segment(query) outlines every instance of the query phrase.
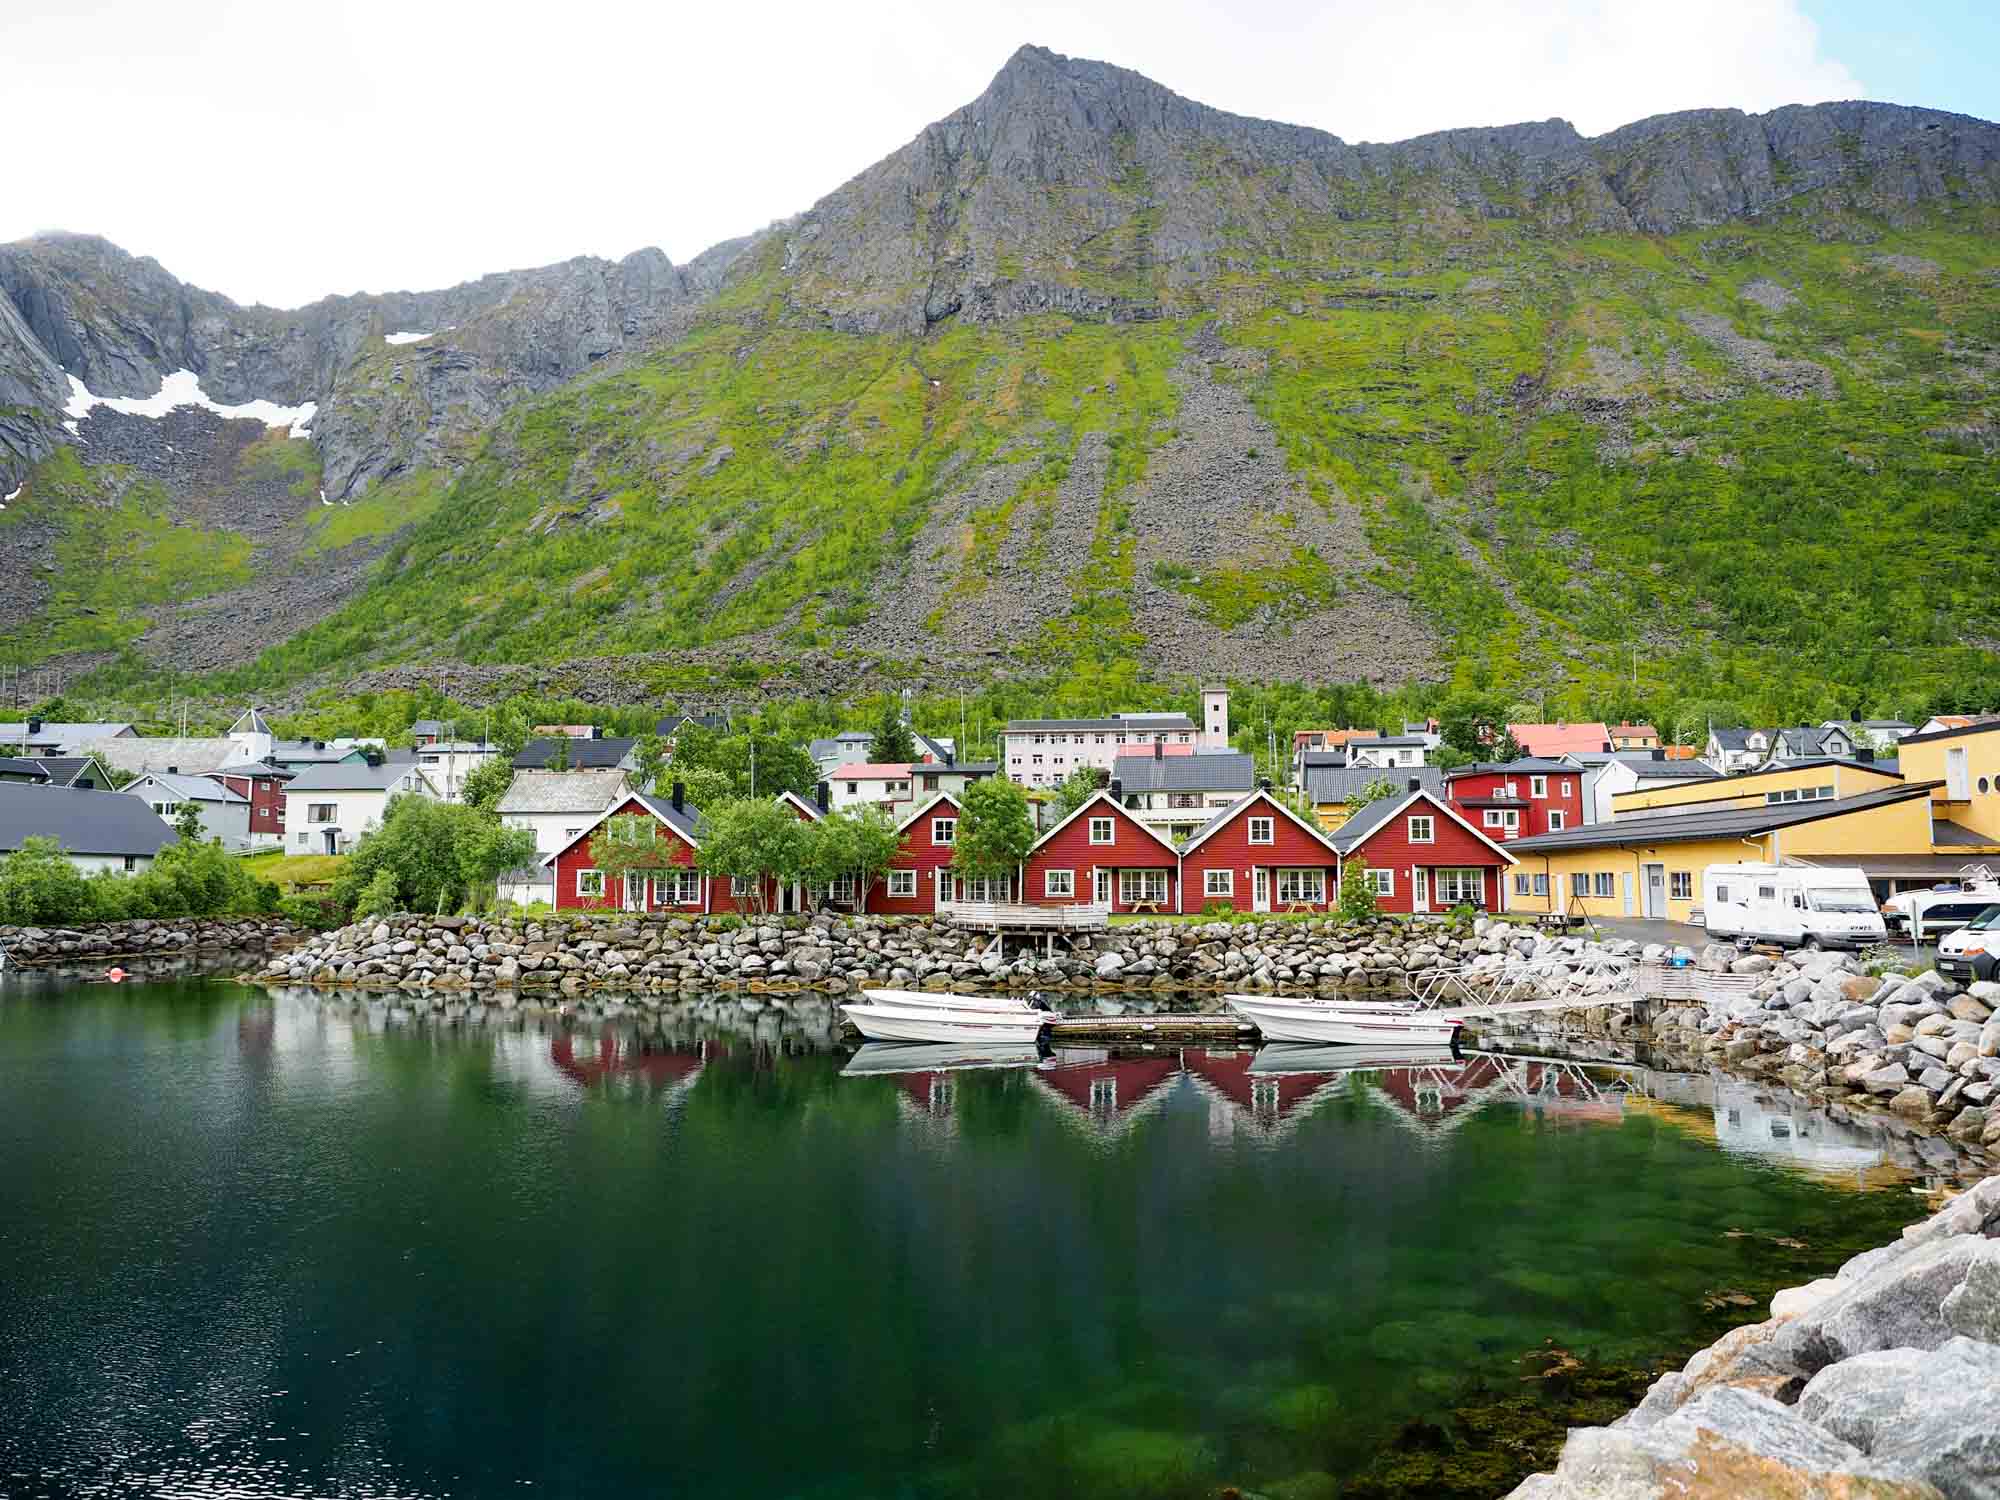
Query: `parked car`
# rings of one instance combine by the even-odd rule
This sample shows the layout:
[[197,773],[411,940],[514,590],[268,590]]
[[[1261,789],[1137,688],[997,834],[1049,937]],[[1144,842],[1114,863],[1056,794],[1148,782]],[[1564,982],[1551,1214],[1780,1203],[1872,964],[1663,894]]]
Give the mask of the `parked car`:
[[1861,948],[1885,939],[1885,924],[1863,872],[1857,868],[1797,866],[1745,863],[1709,866],[1703,874],[1703,908],[1705,930],[1712,936],[1724,939],[1743,937],[1811,949],[1842,947]]
[[1935,967],[1940,974],[1960,981],[1993,980],[2000,965],[2000,904],[1989,904],[1967,924],[1946,935],[1939,943]]

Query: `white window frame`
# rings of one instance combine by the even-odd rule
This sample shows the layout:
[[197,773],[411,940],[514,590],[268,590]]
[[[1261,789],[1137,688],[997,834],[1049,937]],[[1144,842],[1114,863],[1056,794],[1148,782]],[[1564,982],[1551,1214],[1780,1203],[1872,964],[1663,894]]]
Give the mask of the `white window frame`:
[[1693,900],[1693,872],[1689,870],[1674,870],[1669,872],[1669,899],[1682,900]]
[[730,894],[733,899],[739,900],[748,899],[752,892],[752,877],[730,876]]
[[956,817],[937,817],[932,820],[931,839],[933,846],[955,846]]
[[[1276,820],[1274,816],[1252,816],[1247,821],[1247,842],[1252,845],[1263,846],[1274,845]],[[1259,836],[1259,825],[1263,827],[1263,835]]]
[[1051,868],[1044,871],[1044,898],[1049,899],[1075,899],[1075,871],[1071,868]]
[[[1435,844],[1435,816],[1427,815],[1411,815],[1407,821],[1407,841],[1414,844]],[[1418,824],[1423,826],[1423,831],[1418,833]]]
[[1566,826],[1566,813],[1561,810],[1552,810],[1547,813],[1548,831],[1552,832],[1563,830]]
[[1297,904],[1323,905],[1326,899],[1325,870],[1317,867],[1298,867],[1294,868],[1279,868],[1276,872],[1275,892],[1278,905]]
[[604,870],[592,868],[580,868],[575,871],[575,895],[580,898],[589,897],[603,898],[605,892]]
[[828,885],[826,894],[829,901],[840,904],[854,904],[855,878],[852,874],[842,874],[834,878]]
[[1209,868],[1204,871],[1204,887],[1203,894],[1205,898],[1233,898],[1233,868]]
[[[1093,817],[1088,820],[1088,843],[1094,846],[1113,846],[1115,842],[1115,819],[1108,817]],[[1103,831],[1103,837],[1099,836],[1100,825]]]
[[[1480,906],[1485,902],[1484,870],[1478,867],[1439,867],[1433,871],[1433,891],[1440,906],[1465,904]],[[1468,876],[1474,888],[1471,895],[1466,894],[1465,887]]]
[[1572,798],[1573,783],[1568,777],[1564,777],[1560,783],[1560,797],[1565,800]]
[[1547,898],[1550,893],[1550,877],[1546,872],[1534,874],[1533,879],[1533,894],[1538,897]]
[[915,899],[917,892],[917,872],[913,869],[893,869],[886,872],[886,894],[889,899]]
[[1120,904],[1129,907],[1140,902],[1154,902],[1164,904],[1168,893],[1167,871],[1163,868],[1125,868],[1118,871]]
[[1395,890],[1394,869],[1384,867],[1371,867],[1365,871],[1372,893],[1378,897],[1394,898]]
[[1525,897],[1531,895],[1531,875],[1525,872],[1517,872],[1514,877],[1514,895]]
[[1593,897],[1597,899],[1610,899],[1616,895],[1616,871],[1594,871],[1593,876]]
[[1536,799],[1546,799],[1548,795],[1548,776],[1544,774],[1530,775],[1530,797]]

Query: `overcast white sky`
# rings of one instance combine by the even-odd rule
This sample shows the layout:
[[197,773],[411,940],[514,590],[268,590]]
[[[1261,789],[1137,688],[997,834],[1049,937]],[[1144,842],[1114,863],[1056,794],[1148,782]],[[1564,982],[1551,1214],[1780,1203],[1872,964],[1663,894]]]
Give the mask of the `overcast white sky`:
[[1866,58],[1835,60],[1797,0],[1122,0],[1079,6],[926,3],[693,5],[606,0],[333,0],[311,5],[250,0],[0,0],[0,84],[10,145],[0,197],[0,242],[52,227],[101,233],[190,281],[245,300],[291,307],[328,293],[442,286],[492,270],[659,245],[675,260],[799,210],[977,94],[1023,41],[1130,66],[1190,97],[1236,112],[1318,126],[1350,140],[1393,140],[1435,129],[1563,116],[1591,135],[1660,111],[1866,97]]

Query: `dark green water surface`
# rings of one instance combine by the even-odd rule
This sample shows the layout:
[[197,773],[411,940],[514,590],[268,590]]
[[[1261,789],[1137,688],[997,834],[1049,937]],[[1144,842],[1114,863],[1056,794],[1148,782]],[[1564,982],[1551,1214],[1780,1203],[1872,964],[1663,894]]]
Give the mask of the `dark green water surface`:
[[1384,1454],[1455,1447],[1467,1403],[1538,1399],[1551,1345],[1587,1363],[1647,1367],[1758,1315],[1772,1288],[1823,1273],[1925,1211],[1860,1132],[1713,1093],[1711,1081],[1476,1059],[1442,1070],[1257,1072],[1246,1053],[1066,1054],[1047,1067],[843,1076],[849,1055],[787,1039],[771,1014],[579,1033],[518,1022],[449,1027],[205,981],[50,989],[0,981],[0,1495],[33,1496],[1198,1496],[1234,1487],[1285,1499],[1383,1491]]

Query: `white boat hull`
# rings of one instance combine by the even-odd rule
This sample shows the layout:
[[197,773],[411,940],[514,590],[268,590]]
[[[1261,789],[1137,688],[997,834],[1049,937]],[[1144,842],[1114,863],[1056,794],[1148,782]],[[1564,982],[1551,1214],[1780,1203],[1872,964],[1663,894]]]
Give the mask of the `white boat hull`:
[[842,1077],[850,1077],[936,1073],[970,1070],[1036,1067],[1042,1060],[1033,1044],[991,1043],[953,1044],[866,1041],[843,1068]]
[[1033,1009],[1024,998],[1009,996],[975,996],[890,989],[865,989],[862,993],[869,1004],[893,1006],[902,1009],[958,1009],[988,1012],[1024,1012]]
[[1429,1014],[1343,1011],[1328,1007],[1288,1006],[1231,998],[1231,1009],[1256,1025],[1266,1040],[1347,1045],[1400,1046],[1449,1045],[1463,1024],[1456,1019]]
[[960,1045],[981,1044],[1032,1045],[1049,1018],[1044,1013],[1025,1010],[1002,1012],[936,1008],[928,1010],[884,1005],[843,1005],[842,1012],[867,1040],[944,1043]]
[[1279,1009],[1297,1009],[1311,1013],[1349,1012],[1359,1014],[1411,1014],[1417,1009],[1415,1000],[1370,1001],[1247,995],[1224,995],[1229,1003],[1239,1002]]

